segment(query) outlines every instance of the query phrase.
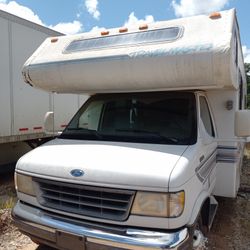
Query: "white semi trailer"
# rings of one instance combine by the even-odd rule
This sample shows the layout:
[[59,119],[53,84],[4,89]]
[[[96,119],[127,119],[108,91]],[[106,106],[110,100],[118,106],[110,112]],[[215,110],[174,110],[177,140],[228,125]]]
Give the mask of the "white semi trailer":
[[59,36],[63,34],[23,19],[8,13],[0,10],[0,28],[1,32],[0,41],[0,129],[0,171],[6,169],[7,165],[14,163],[20,156],[30,150],[30,146],[34,145],[48,137],[44,132],[43,125],[44,114],[49,111],[54,111],[55,115],[55,130],[62,130],[64,126],[68,123],[69,119],[78,108],[81,101],[79,96],[75,95],[57,95],[31,88],[23,82],[21,71],[23,64],[27,59],[46,37],[51,36]]

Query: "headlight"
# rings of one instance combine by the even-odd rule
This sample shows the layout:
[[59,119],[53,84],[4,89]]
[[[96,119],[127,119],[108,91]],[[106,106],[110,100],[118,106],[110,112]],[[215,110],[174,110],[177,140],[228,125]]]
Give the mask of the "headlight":
[[152,216],[161,217],[177,217],[181,215],[184,209],[185,197],[184,191],[180,191],[182,192],[172,193],[164,193],[142,192],[137,192],[132,209],[132,214]]
[[26,175],[15,173],[15,187],[17,191],[23,193],[33,196],[35,196],[35,193],[33,185],[32,177]]

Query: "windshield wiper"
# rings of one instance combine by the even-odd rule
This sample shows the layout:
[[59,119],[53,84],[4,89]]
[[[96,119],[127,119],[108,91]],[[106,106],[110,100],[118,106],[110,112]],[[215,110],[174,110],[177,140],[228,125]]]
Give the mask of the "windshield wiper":
[[[77,131],[81,132],[79,134],[89,135],[93,135],[99,139],[102,139],[102,135],[97,132],[96,130],[84,128],[79,128],[80,127],[76,128],[68,128],[63,132],[62,137],[65,134],[69,135],[71,134],[70,131]],[[82,132],[84,133],[81,133]]]
[[174,137],[168,137],[161,134],[157,132],[149,131],[145,130],[133,129],[116,129],[116,131],[121,132],[128,132],[137,133],[141,135],[143,134],[159,138],[160,140],[161,138],[161,141],[174,143],[178,143],[179,141],[180,140]]

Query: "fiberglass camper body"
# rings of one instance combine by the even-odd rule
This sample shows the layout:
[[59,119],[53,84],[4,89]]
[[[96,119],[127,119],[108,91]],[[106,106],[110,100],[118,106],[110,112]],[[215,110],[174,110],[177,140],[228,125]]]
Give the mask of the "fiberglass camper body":
[[[24,66],[23,75],[26,82],[34,87],[61,93],[87,93],[91,96],[73,118],[61,135],[56,139],[32,151],[20,159],[16,168],[16,186],[19,200],[13,210],[13,218],[20,229],[38,242],[65,249],[92,249],[93,247],[107,249],[190,249],[199,245],[205,228],[210,228],[218,205],[213,195],[235,197],[239,187],[239,180],[244,144],[243,137],[250,135],[250,114],[244,108],[246,92],[246,82],[238,26],[234,9],[217,13],[155,23],[132,28],[113,29],[99,33],[87,33],[71,36],[48,38],[29,59]],[[50,130],[50,119],[54,117],[50,113],[46,120],[46,128]]]

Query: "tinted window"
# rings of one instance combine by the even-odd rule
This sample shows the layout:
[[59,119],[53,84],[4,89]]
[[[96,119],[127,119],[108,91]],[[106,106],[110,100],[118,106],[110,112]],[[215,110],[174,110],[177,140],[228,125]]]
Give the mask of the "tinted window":
[[200,113],[201,119],[208,134],[213,137],[215,136],[213,125],[212,121],[211,116],[207,102],[204,96],[200,97]]
[[101,37],[88,39],[76,40],[70,43],[68,47],[65,50],[65,52],[71,52],[84,51],[94,49],[99,49],[104,48],[124,46],[125,45],[142,44],[154,42],[158,42],[174,40],[179,36],[180,32],[180,28],[176,27],[171,27],[173,28],[168,28],[141,32],[133,33],[122,34],[118,35],[108,36]]
[[152,143],[173,144],[179,144],[181,145],[192,144],[196,142],[196,115],[195,98],[193,93],[171,92],[166,93],[149,93],[127,94],[104,94],[93,97],[84,105],[70,123],[61,136],[65,138],[83,139],[104,140],[119,141],[138,142]]

